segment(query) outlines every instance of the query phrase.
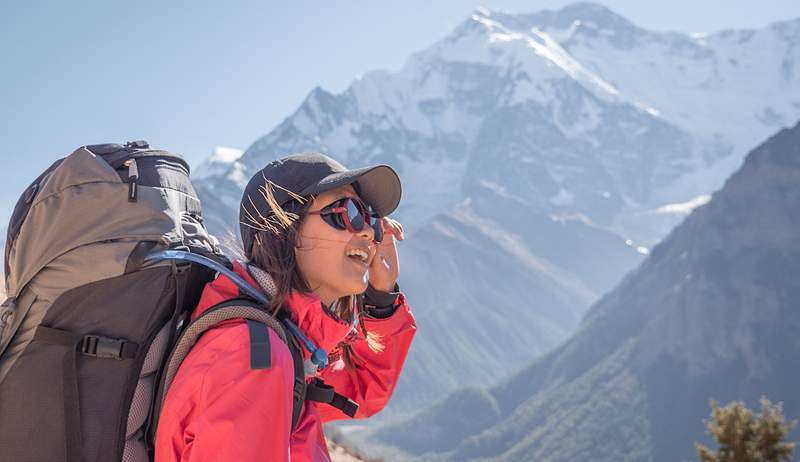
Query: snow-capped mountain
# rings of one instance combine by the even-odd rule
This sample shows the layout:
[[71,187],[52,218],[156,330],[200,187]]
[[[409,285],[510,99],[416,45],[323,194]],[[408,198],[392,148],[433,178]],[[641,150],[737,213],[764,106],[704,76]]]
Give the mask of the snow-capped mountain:
[[[536,172],[537,199],[547,208],[576,210],[600,223],[608,224],[635,241],[654,244],[681,217],[663,218],[655,210],[670,203],[687,202],[715,190],[740,163],[743,155],[757,140],[800,116],[800,72],[794,68],[800,60],[800,21],[780,22],[761,30],[726,31],[707,35],[653,32],[638,27],[602,6],[582,3],[559,10],[519,15],[479,10],[438,43],[412,56],[399,72],[373,71],[356,80],[343,94],[334,95],[316,87],[294,114],[251,146],[227,175],[232,176],[229,203],[234,204],[241,198],[236,186],[268,161],[285,153],[318,148],[351,165],[388,161],[400,170],[404,181],[403,217],[412,230],[460,200],[474,185],[464,178],[484,174],[478,156],[497,163],[479,144],[488,130],[504,127],[526,129],[524,154],[512,159]],[[531,150],[542,152],[541,159],[529,154]],[[518,120],[505,121],[521,110]]]
[[[316,87],[294,113],[251,145],[241,157],[211,163],[220,169],[195,181],[210,228],[218,234],[237,229],[237,209],[245,182],[264,164],[283,155],[308,149],[324,151],[351,167],[384,162],[398,169],[403,182],[403,199],[396,215],[410,232],[408,241],[400,244],[401,259],[408,262],[400,278],[420,321],[419,341],[411,353],[409,374],[402,377],[397,396],[408,402],[430,400],[454,384],[484,384],[518,367],[517,351],[535,355],[551,347],[576,325],[581,312],[644,258],[650,248],[694,208],[702,204],[740,164],[747,149],[779,126],[800,117],[800,77],[794,63],[800,63],[800,21],[784,22],[756,31],[728,31],[702,36],[646,31],[602,6],[583,3],[553,11],[516,15],[479,9],[441,40],[411,56],[399,72],[372,71],[338,95]],[[489,357],[479,351],[513,352]]]
[[687,35],[678,33],[646,31],[599,5],[577,4],[558,11],[546,11],[527,15],[489,14],[494,32],[514,31],[519,34],[529,33],[549,37],[558,42],[572,58],[627,100],[693,136],[693,156],[672,162],[689,162],[686,166],[676,165],[682,176],[668,188],[658,188],[650,204],[669,203],[682,195],[687,199],[717,189],[732,171],[740,165],[743,155],[759,141],[777,129],[794,123],[800,114],[800,20],[778,22],[759,30],[728,30],[716,33]]

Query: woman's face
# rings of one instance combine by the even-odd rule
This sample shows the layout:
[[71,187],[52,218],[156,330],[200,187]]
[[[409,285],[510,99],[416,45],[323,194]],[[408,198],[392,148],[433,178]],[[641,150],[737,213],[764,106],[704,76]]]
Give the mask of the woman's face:
[[[375,255],[376,247],[373,243],[374,230],[366,225],[362,231],[355,233],[345,230],[337,229],[324,221],[318,214],[308,214],[300,226],[300,234],[295,252],[299,269],[311,288],[321,299],[326,306],[330,306],[332,302],[343,296],[361,293],[367,288],[368,278],[367,270]],[[359,198],[352,186],[348,185],[321,194],[311,203],[309,211],[318,211],[339,199],[346,197]],[[366,263],[357,257],[348,256],[347,251],[359,249],[367,252],[368,257]]]

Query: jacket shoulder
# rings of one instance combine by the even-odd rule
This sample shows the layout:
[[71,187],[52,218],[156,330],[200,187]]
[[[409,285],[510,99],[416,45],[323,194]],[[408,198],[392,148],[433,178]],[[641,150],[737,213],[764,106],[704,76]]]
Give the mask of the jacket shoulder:
[[270,375],[276,374],[287,377],[289,385],[294,381],[294,362],[288,346],[273,330],[269,328],[270,367],[266,369],[250,369],[251,346],[249,329],[243,318],[223,322],[203,333],[181,365],[170,390],[172,396],[174,388],[179,395],[181,390],[192,394],[202,392],[207,398],[213,400],[218,393],[223,393],[225,388],[233,383],[251,383],[256,387]]

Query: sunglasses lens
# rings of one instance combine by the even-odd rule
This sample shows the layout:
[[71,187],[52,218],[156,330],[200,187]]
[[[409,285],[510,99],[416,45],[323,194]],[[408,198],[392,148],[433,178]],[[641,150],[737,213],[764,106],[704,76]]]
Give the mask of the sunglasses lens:
[[346,230],[346,225],[342,222],[341,217],[338,213],[323,215],[320,217],[327,223],[331,226],[337,229]]
[[348,218],[352,227],[354,231],[360,231],[363,229],[365,222],[365,217],[361,206],[353,200],[347,200],[347,210]]
[[[337,229],[343,230],[347,230],[347,224],[345,223],[343,214],[336,212],[327,212],[323,213],[320,213],[320,218],[331,226]],[[343,201],[338,201],[332,204],[331,204],[323,210],[339,208],[345,205]]]

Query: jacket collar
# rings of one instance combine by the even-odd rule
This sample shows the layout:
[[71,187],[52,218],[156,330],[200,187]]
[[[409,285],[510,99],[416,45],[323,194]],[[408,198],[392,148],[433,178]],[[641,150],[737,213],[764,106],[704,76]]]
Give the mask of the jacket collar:
[[[324,308],[319,297],[312,293],[304,294],[292,290],[283,309],[288,309],[292,318],[300,329],[304,333],[320,348],[330,352],[341,342],[345,339],[354,327],[340,319],[326,308]],[[216,279],[205,286],[198,305],[192,314],[191,319],[195,319],[210,308],[222,302],[242,296],[234,283],[224,275],[219,275]],[[270,295],[274,293],[274,284],[269,274],[260,269],[253,266],[248,266],[238,261],[233,264],[233,271],[243,277],[248,283]],[[308,356],[308,352],[304,350],[304,356]]]

